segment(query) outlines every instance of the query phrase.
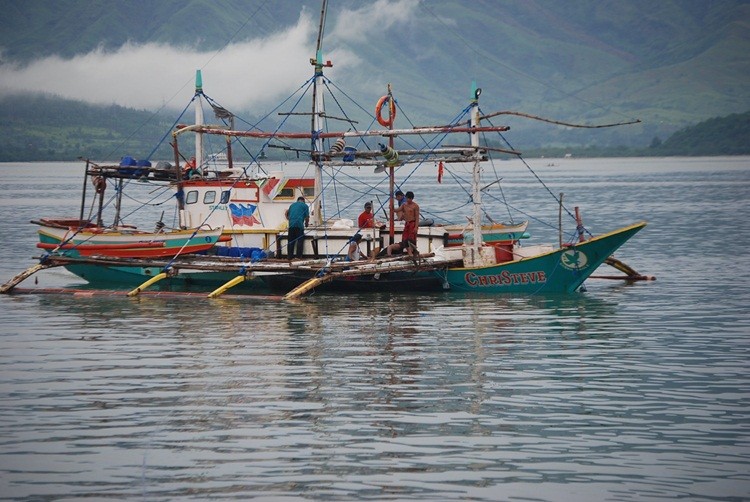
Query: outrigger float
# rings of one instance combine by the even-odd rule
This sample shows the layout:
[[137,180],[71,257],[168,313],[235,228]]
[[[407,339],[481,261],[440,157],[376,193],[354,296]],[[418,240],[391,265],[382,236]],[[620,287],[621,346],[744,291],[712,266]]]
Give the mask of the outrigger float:
[[[492,133],[501,144],[509,127],[492,125],[489,119],[499,114],[482,114],[479,105],[480,89],[473,85],[468,106],[448,125],[394,128],[399,102],[388,85],[387,94],[380,98],[366,128],[359,130],[356,119],[329,116],[324,109],[324,91],[334,86],[323,74],[332,62],[322,60],[322,44],[327,5],[324,0],[315,58],[310,60],[315,72],[304,88],[312,94],[313,112],[281,112],[282,126],[291,116],[309,117],[310,131],[235,129],[235,116],[204,93],[201,72],[196,73],[194,125],[181,124],[178,117],[172,135],[173,159],[152,164],[149,159],[138,161],[126,156],[116,165],[86,161],[80,211],[77,218],[43,218],[32,222],[39,226],[40,248],[45,251],[37,263],[0,287],[0,293],[8,293],[30,276],[46,268],[61,267],[86,280],[94,288],[118,288],[123,295],[136,296],[148,290],[201,291],[211,299],[231,292],[269,295],[281,292],[285,299],[296,299],[312,291],[452,291],[502,294],[571,293],[578,290],[600,265],[608,264],[625,273],[621,276],[601,276],[632,281],[654,279],[640,274],[611,255],[647,224],[642,221],[588,240],[577,209],[575,218],[577,238],[557,246],[526,244],[528,222],[487,222],[481,194],[502,180],[483,182],[483,163],[492,162],[493,154],[522,157],[513,149],[487,145],[486,138]],[[465,225],[420,220],[415,253],[383,257],[377,253],[397,241],[404,225],[395,218],[394,192],[403,185],[396,184],[396,172],[407,166],[418,166],[428,162],[439,167],[439,180],[446,169],[458,181],[459,166],[470,166],[470,211]],[[328,207],[337,177],[367,166],[384,177],[374,187],[363,184],[356,191],[388,201],[379,205],[387,216],[387,225],[362,228]],[[174,224],[166,224],[163,211],[152,232],[125,224],[121,209],[123,192],[133,180],[162,188],[176,201]],[[299,196],[308,201],[311,221],[303,238],[303,258],[284,259],[289,237],[285,211]],[[312,176],[291,176],[282,171],[265,172],[259,161],[269,148],[279,148],[308,156]],[[263,144],[249,166],[237,166],[232,152],[248,137]],[[362,237],[365,259],[346,262],[346,249],[355,234]],[[195,134],[194,155],[189,159],[179,147],[179,138],[188,133]],[[205,155],[205,140],[218,137],[224,150],[218,154]],[[204,124],[203,105],[211,107],[222,125]],[[103,212],[113,204],[115,212],[112,224],[105,225]],[[457,136],[470,139],[467,144],[452,144],[446,139]],[[329,121],[346,123],[344,130],[332,130]],[[105,202],[106,190],[112,185],[116,194]],[[291,146],[301,140],[308,146]],[[91,183],[94,194],[86,194]]]

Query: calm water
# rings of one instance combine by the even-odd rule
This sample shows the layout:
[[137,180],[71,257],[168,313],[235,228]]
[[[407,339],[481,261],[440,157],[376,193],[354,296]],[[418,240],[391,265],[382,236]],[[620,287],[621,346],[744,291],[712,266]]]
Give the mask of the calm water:
[[[581,206],[587,225],[597,233],[644,219],[650,225],[616,255],[642,273],[658,276],[656,282],[631,284],[590,279],[586,293],[563,297],[476,297],[457,295],[315,295],[295,304],[256,299],[144,298],[137,299],[51,295],[0,296],[0,492],[2,500],[205,500],[209,499],[638,501],[645,500],[750,500],[750,313],[750,157],[687,159],[530,160],[553,193],[564,192],[566,204]],[[31,218],[60,214],[76,216],[82,167],[56,164],[0,164],[0,283],[34,263],[36,235]],[[557,224],[557,206],[541,209],[546,198],[529,174],[512,162],[498,164],[505,194],[516,208],[535,208],[531,216]],[[462,194],[446,180],[438,186],[431,171],[419,173],[407,183],[427,213],[461,215]],[[79,281],[61,270],[39,273],[38,286],[77,285]],[[557,230],[532,219],[531,233],[556,242]],[[159,195],[143,186],[142,201]],[[347,216],[359,213],[359,200]]]

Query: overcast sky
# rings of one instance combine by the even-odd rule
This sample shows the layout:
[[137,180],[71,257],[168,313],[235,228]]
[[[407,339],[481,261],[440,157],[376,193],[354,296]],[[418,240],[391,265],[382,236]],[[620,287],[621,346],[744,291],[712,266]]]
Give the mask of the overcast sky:
[[[290,94],[313,74],[308,60],[314,56],[314,46],[317,35],[318,18],[309,10],[302,12],[296,24],[266,38],[230,44],[218,52],[189,51],[166,45],[152,44],[139,45],[130,43],[110,52],[98,50],[69,59],[54,56],[37,60],[23,67],[12,64],[0,64],[0,93],[5,94],[23,91],[37,91],[100,104],[113,104],[142,109],[153,109],[164,105],[180,108],[192,97],[195,69],[202,69],[204,91],[226,107],[243,109],[268,106],[277,100]],[[399,23],[406,22],[414,15],[419,0],[380,0],[365,4],[355,12],[340,12],[333,26],[329,15],[324,47],[324,58],[335,61],[335,67],[325,72],[333,77],[339,65],[349,71],[359,63],[358,55],[345,48],[348,41],[365,40],[375,30],[382,32]],[[123,78],[125,70],[130,77]]]

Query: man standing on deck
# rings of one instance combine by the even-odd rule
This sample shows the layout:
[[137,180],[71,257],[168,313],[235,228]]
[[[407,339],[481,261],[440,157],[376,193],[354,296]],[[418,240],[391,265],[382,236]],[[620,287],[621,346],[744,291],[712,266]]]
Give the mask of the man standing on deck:
[[419,254],[416,246],[417,240],[417,230],[420,217],[420,209],[418,204],[414,200],[414,193],[409,191],[405,194],[406,202],[395,210],[396,215],[405,222],[401,243],[392,245],[387,248],[387,255],[390,256],[397,246],[402,251],[406,250],[407,254],[411,257],[413,252]]
[[401,190],[396,190],[394,194],[397,202],[397,207],[400,208],[406,201],[404,194]]
[[291,204],[286,213],[289,221],[288,236],[288,255],[289,261],[295,257],[302,258],[303,252],[305,227],[309,226],[309,209],[305,201],[304,197],[300,196],[295,203]]

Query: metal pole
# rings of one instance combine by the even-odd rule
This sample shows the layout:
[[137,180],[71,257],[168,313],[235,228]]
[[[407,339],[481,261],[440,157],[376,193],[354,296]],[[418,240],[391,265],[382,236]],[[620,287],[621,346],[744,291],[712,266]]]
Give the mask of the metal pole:
[[563,197],[564,194],[561,191],[559,198],[559,209],[558,218],[559,240],[559,247],[562,247],[563,242],[562,219]]
[[85,204],[87,183],[88,177],[89,164],[89,160],[87,158],[83,182],[83,187],[82,192],[81,205],[79,219],[79,225],[83,225],[83,221],[85,209]]

